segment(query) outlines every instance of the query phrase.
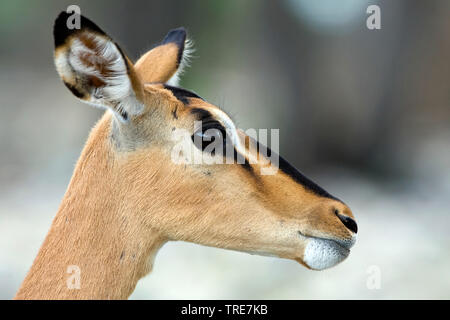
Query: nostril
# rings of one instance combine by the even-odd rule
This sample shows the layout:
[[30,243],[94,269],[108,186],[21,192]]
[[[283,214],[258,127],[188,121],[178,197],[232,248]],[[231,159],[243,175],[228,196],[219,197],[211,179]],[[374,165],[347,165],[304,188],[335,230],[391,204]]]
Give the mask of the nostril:
[[345,226],[350,230],[355,233],[357,233],[358,230],[356,222],[351,218],[350,217],[339,214],[338,210],[336,210],[335,213],[336,215]]

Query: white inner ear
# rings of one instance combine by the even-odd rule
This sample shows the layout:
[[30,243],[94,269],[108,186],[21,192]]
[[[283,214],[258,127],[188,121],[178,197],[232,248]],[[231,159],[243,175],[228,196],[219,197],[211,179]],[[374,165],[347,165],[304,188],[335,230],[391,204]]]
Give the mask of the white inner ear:
[[[91,88],[91,97],[87,102],[98,107],[112,107],[113,111],[123,115],[123,111],[132,114],[137,114],[142,111],[143,107],[137,100],[128,75],[126,63],[122,55],[116,45],[108,39],[101,36],[89,34],[85,36],[95,43],[96,48],[95,51],[89,48],[79,39],[73,39],[70,47],[70,51],[68,55],[68,61],[74,72],[83,76],[94,76],[103,81],[106,85],[96,88]],[[109,71],[106,73],[102,73],[102,69]]]
[[[126,64],[118,48],[110,40],[94,35],[87,35],[96,45],[97,51],[94,51],[87,47],[78,39],[73,40],[69,56],[69,62],[76,72],[87,75],[96,77],[105,82],[106,86],[102,87],[101,90],[103,97],[118,100],[125,98],[130,94],[131,88],[131,84],[128,77]],[[107,75],[103,75],[100,70],[95,66],[99,66],[112,71]],[[81,58],[95,65],[91,66],[86,65]]]
[[189,67],[193,52],[195,51],[193,47],[193,41],[190,39],[186,39],[184,45],[184,49],[183,51],[181,60],[178,68],[174,75],[166,82],[169,85],[174,86],[178,86],[179,84],[180,78],[181,76],[184,72],[187,67]]

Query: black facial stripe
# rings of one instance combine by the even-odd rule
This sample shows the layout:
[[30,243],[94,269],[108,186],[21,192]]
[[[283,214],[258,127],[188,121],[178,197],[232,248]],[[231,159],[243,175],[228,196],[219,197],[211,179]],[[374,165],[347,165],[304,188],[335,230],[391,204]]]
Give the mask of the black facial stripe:
[[[256,144],[258,152],[262,152],[264,150],[263,154],[270,158],[278,156],[278,161],[279,169],[284,173],[290,177],[295,181],[303,186],[307,189],[311,191],[320,196],[340,201],[340,200],[335,197],[311,180],[304,175],[287,161],[285,159],[274,152],[268,147],[249,137],[251,143]],[[206,123],[211,120],[216,122],[218,121],[214,119],[209,111],[199,108],[194,108],[190,111],[194,114],[198,114],[198,121],[206,121]],[[242,165],[245,169],[254,174],[253,168],[246,158],[245,161]],[[239,156],[235,148],[234,151],[234,159],[237,160]],[[218,129],[222,131],[219,126]],[[219,124],[223,130],[223,127]]]
[[[249,137],[251,143],[256,143],[257,148],[258,152],[262,153],[268,157],[278,157],[279,164],[279,169],[284,173],[290,177],[295,181],[303,186],[307,189],[320,196],[336,200],[342,202],[321,187],[301,173],[300,171],[293,166],[285,159],[274,152],[268,147]],[[261,152],[262,149],[266,152]]]
[[193,114],[199,115],[198,116],[198,120],[201,121],[208,119],[212,119],[213,118],[212,114],[208,111],[204,109],[200,108],[193,108],[189,111]]
[[179,100],[185,104],[188,104],[189,102],[188,98],[198,98],[202,100],[205,100],[199,96],[195,93],[191,91],[182,88],[170,86],[171,85],[163,84],[164,88],[171,91],[174,96]]
[[340,201],[340,200],[335,197],[311,180],[304,175],[287,161],[279,155],[279,169],[283,172],[289,176],[295,181],[303,185],[307,189],[311,191],[320,196]]

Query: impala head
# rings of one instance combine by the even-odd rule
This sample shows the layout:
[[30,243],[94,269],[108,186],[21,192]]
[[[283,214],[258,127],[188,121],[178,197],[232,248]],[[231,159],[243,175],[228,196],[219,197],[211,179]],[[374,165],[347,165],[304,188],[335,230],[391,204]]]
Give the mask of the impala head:
[[[120,208],[120,214],[139,223],[139,228],[158,233],[166,240],[181,240],[257,254],[293,259],[312,269],[324,269],[335,265],[347,257],[355,239],[357,227],[350,209],[342,202],[311,181],[280,157],[279,168],[275,174],[263,175],[261,169],[268,165],[269,159],[250,147],[252,140],[241,131],[237,130],[227,114],[190,91],[177,87],[174,82],[186,61],[187,53],[186,32],[181,28],[170,31],[161,43],[145,54],[133,65],[116,43],[91,21],[81,16],[81,29],[68,30],[66,22],[69,14],[61,13],[54,26],[56,68],[64,83],[80,101],[109,110],[91,134],[90,140],[95,142],[95,147],[104,151],[84,153],[88,161],[103,163],[92,175],[103,181]],[[205,129],[217,129],[226,146],[233,150],[232,164],[179,163],[173,159],[174,150],[181,145],[189,148],[195,157],[210,153],[204,143],[195,143],[195,137],[206,138]],[[188,139],[176,139],[175,131],[188,133]],[[196,121],[202,121],[203,129],[197,126]],[[245,161],[236,161],[239,156]]]

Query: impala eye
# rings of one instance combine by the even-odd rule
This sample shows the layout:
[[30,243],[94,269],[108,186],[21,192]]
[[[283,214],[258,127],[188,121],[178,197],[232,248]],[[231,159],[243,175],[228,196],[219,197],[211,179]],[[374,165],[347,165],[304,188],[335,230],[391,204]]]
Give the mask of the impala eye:
[[[228,135],[227,130],[222,123],[215,118],[209,111],[199,108],[193,108],[190,113],[195,114],[197,119],[194,123],[193,135],[191,137],[194,144],[198,149],[213,156],[221,154],[221,155],[226,156],[233,153],[234,148]],[[230,152],[226,152],[230,149]]]
[[199,149],[205,152],[212,153],[210,154],[215,155],[216,151],[221,151],[225,149],[227,139],[226,138],[227,136],[225,128],[216,120],[212,120],[210,121],[202,122],[201,127],[195,129],[194,133],[192,136],[192,140],[195,146]]

